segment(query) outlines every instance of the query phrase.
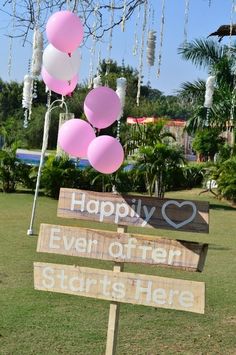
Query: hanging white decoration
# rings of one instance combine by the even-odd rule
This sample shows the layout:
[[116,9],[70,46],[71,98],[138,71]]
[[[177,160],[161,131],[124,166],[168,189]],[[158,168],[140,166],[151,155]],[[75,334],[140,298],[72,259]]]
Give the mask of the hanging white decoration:
[[150,31],[148,32],[147,47],[147,62],[149,66],[153,66],[155,62],[155,57],[156,39],[156,31]]
[[106,61],[106,65],[105,82],[105,86],[108,86],[108,75],[110,71],[111,57],[112,43],[113,35],[114,17],[114,4],[115,6],[114,0],[110,0],[110,12],[111,10],[110,23],[109,40],[107,49],[108,51],[108,56]]
[[125,29],[125,28],[126,12],[127,4],[126,0],[124,0],[123,5],[123,12],[122,16],[121,29],[123,33]]
[[123,113],[123,109],[124,109],[126,93],[127,83],[127,79],[123,77],[119,78],[117,78],[116,85],[116,92],[120,100],[121,104],[121,112],[119,116],[118,120],[122,117]]
[[34,30],[33,43],[33,52],[32,59],[31,72],[33,76],[36,76],[40,75],[42,66],[43,47],[43,34],[37,28]]
[[33,49],[41,48],[39,49],[43,50],[43,35],[38,28],[36,28],[34,29],[33,40]]
[[206,84],[205,99],[204,103],[204,107],[209,108],[211,108],[213,103],[213,96],[215,85],[215,76],[209,76],[207,79]]
[[162,0],[162,4],[161,19],[161,23],[160,40],[160,46],[158,59],[157,76],[158,78],[160,75],[161,66],[162,56],[162,52],[163,42],[164,32],[165,14],[165,0]]
[[24,115],[24,121],[23,125],[25,129],[28,125],[28,121],[30,120],[31,113],[31,109],[33,92],[33,77],[30,75],[25,75],[24,80],[23,91],[22,106],[25,110]]
[[100,75],[96,75],[98,76],[94,77],[93,82],[93,88],[96,88],[102,86],[102,82],[101,77]]
[[[11,75],[12,63],[12,59],[13,43],[13,37],[11,34],[10,39],[9,46],[9,50],[8,67],[8,72],[9,78]],[[13,15],[12,24],[12,33],[14,33],[15,29],[15,22],[16,6],[16,0],[14,0],[12,3],[12,17]]]
[[123,115],[123,108],[124,110],[126,92],[127,82],[126,78],[122,77],[120,78],[118,78],[116,82],[117,83],[117,87],[116,92],[119,97],[121,104],[121,111],[119,116],[117,119],[117,136],[116,136],[118,141],[120,141],[120,127],[121,125],[120,120]]
[[110,3],[110,12],[111,10],[110,25],[109,39],[108,50],[108,59],[112,58],[111,57],[112,43],[113,33],[114,17],[114,0],[111,0]]
[[94,60],[95,62],[96,43],[97,45],[96,31],[98,24],[98,13],[99,5],[97,4],[94,9],[94,21],[92,29],[92,42],[89,52],[90,50],[90,58],[89,69],[88,84],[88,88],[91,88],[93,85],[94,67],[95,65]]
[[187,31],[188,27],[189,13],[189,0],[185,0],[185,8],[184,23],[184,43],[188,42],[187,41]]
[[34,77],[39,76],[41,72],[42,64],[42,53],[43,53],[41,49],[38,48],[33,51],[32,62],[31,72]]
[[33,81],[33,77],[30,75],[25,75],[24,80],[23,93],[22,106],[23,108],[30,109],[32,100],[32,93]]
[[139,105],[141,89],[142,74],[143,66],[144,45],[145,37],[145,33],[147,22],[147,0],[145,0],[144,5],[144,13],[143,20],[142,35],[140,53],[139,63],[139,67],[138,86],[136,99],[136,103],[138,107]]
[[134,42],[133,51],[133,55],[136,56],[138,52],[138,25],[140,21],[140,11],[141,7],[139,4],[138,9],[138,13],[135,25],[135,29]]

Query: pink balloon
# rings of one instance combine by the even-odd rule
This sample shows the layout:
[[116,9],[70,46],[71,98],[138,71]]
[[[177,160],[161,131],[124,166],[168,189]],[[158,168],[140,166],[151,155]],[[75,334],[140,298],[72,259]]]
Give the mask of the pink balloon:
[[78,75],[76,75],[69,81],[60,80],[55,78],[48,73],[44,67],[42,67],[41,74],[43,80],[48,89],[56,93],[64,96],[69,95],[73,92],[77,84],[78,80]]
[[94,140],[96,136],[93,129],[90,124],[83,120],[77,118],[71,119],[67,121],[60,127],[58,135],[58,142],[61,148],[67,153],[73,156],[81,158],[87,157],[87,150],[90,143]]
[[110,174],[118,170],[122,163],[124,159],[124,153],[123,148],[118,140],[112,137],[107,135],[103,135],[96,138],[90,143],[88,148],[87,155],[89,161],[92,167],[96,170],[102,173],[106,174]]
[[60,11],[53,14],[49,19],[46,25],[46,32],[48,40],[54,47],[63,52],[71,53],[79,46],[83,39],[83,26],[80,19],[77,15],[72,12],[68,11]]
[[119,98],[115,91],[107,87],[103,87],[101,86],[90,91],[86,97],[84,103],[84,112],[89,122],[95,127],[100,129],[105,128],[109,126],[116,121],[120,114],[121,110],[121,103]]

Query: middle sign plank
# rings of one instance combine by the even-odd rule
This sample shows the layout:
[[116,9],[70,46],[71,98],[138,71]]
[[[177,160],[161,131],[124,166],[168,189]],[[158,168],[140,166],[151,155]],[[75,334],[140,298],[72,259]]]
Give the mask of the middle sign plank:
[[156,265],[170,266],[193,271],[202,271],[206,256],[208,246],[206,244],[162,238],[126,233],[121,233],[83,228],[57,225],[41,224],[38,242],[37,251],[51,253],[105,260],[110,260],[119,262],[142,263]]

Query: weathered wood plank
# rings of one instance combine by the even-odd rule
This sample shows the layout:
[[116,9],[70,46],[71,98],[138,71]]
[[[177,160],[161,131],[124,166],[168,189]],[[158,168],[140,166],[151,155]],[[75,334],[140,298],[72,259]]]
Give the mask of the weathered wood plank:
[[[116,354],[116,350],[118,339],[119,322],[120,310],[120,303],[118,302],[114,302],[114,301],[110,303],[109,316],[107,333],[107,337],[106,350],[105,355],[114,355]],[[115,263],[113,270],[115,272],[119,272],[123,271],[124,265],[123,263]]]
[[209,209],[209,202],[178,200],[164,199],[160,199],[153,197],[149,197],[125,195],[117,195],[109,193],[103,193],[80,190],[61,188],[60,193],[57,215],[60,217],[90,220],[108,223],[157,228],[184,231],[209,233],[209,225],[208,221]]
[[156,307],[180,310],[198,313],[204,313],[205,301],[205,284],[202,282],[197,282],[147,275],[119,272],[75,266],[62,265],[36,262],[34,265],[34,285],[35,289],[39,290],[70,294],[125,303],[137,304]]
[[195,271],[202,271],[206,256],[207,248],[207,244],[176,240],[164,238],[149,236],[126,233],[121,233],[83,228],[57,225],[41,224],[40,229],[37,248],[37,252],[42,252],[59,254],[105,260],[110,260],[120,262],[141,263],[174,267]]

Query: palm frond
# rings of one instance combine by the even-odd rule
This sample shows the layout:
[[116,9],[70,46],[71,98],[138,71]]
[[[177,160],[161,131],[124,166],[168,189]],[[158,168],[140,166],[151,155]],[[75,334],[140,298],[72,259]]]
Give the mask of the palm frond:
[[222,57],[226,53],[226,49],[224,47],[212,40],[197,39],[191,42],[190,42],[183,45],[178,48],[178,52],[182,57],[185,60],[191,61],[195,66],[203,68],[209,67],[213,67]]
[[199,99],[203,102],[205,91],[205,81],[201,79],[199,79],[195,81],[191,83],[192,82],[185,82],[181,84],[181,88],[178,92],[181,96],[190,100],[192,100],[196,101]]

